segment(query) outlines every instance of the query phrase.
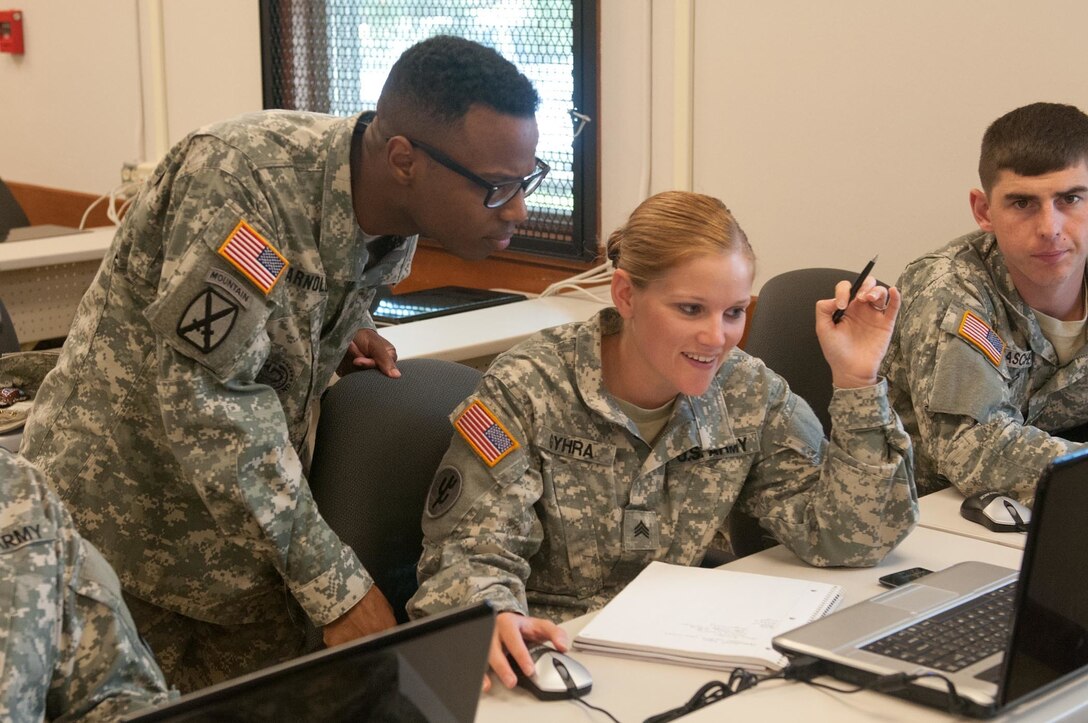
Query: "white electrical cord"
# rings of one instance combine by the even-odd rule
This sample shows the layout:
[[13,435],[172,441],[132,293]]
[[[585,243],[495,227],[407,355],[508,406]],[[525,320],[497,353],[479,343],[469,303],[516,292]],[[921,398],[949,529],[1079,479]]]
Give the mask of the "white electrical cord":
[[[121,219],[127,207],[135,197],[141,185],[140,183],[126,182],[115,187],[109,192],[99,197],[88,206],[81,219],[78,229],[83,230],[92,210],[103,201],[108,199],[109,203],[106,210],[107,217],[115,226],[120,225]],[[117,205],[120,199],[120,206]]]
[[606,262],[590,269],[552,284],[542,291],[540,296],[544,297],[566,292],[570,295],[585,297],[597,302],[610,305],[611,301],[607,286],[611,282],[612,273],[611,262]]

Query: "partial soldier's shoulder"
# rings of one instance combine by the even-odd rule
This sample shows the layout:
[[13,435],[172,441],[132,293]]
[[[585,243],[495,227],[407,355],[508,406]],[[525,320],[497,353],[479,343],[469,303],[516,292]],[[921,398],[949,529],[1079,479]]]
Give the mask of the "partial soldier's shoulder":
[[0,449],[0,515],[0,554],[17,551],[29,544],[53,538],[55,531],[54,519],[58,511],[59,501],[38,472],[26,462]]
[[325,153],[327,135],[339,126],[352,121],[322,114],[294,111],[271,110],[246,114],[198,129],[190,137],[194,148],[206,143],[220,154],[245,156],[252,165],[259,167],[273,165],[297,166],[315,163],[318,155]]
[[741,385],[764,384],[779,376],[765,364],[762,359],[751,355],[738,348],[734,348],[728,355],[716,374],[716,378],[722,385]]
[[523,383],[532,379],[549,377],[563,373],[572,363],[571,356],[575,339],[564,326],[539,332],[497,356],[487,370],[486,374],[500,380],[508,385]]

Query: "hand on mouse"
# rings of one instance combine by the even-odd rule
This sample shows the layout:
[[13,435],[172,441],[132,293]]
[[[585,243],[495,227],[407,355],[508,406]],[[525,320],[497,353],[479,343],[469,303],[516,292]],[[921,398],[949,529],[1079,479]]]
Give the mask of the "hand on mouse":
[[[556,624],[544,619],[531,617],[512,612],[503,612],[498,614],[490,648],[488,660],[491,669],[506,688],[513,688],[517,683],[517,677],[507,658],[508,652],[527,676],[533,673],[533,662],[525,641],[536,643],[550,642],[561,652],[566,652],[569,647],[569,638],[566,632]],[[488,691],[491,685],[489,676],[485,673],[483,681],[483,691]]]

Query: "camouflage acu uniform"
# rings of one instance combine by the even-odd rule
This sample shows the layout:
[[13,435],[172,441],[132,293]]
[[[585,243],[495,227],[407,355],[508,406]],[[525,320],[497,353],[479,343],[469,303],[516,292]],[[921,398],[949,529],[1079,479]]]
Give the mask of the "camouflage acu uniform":
[[811,409],[759,361],[736,349],[728,358],[703,396],[678,398],[671,419],[652,444],[640,438],[636,427],[604,390],[601,369],[601,335],[619,332],[621,319],[612,308],[592,320],[543,332],[495,360],[474,394],[452,416],[458,429],[432,485],[423,517],[424,549],[418,571],[422,586],[409,604],[410,615],[420,616],[465,603],[488,599],[498,608],[562,621],[604,604],[652,560],[691,565],[699,562],[734,504],[760,519],[762,525],[804,560],[816,565],[866,566],[876,563],[912,529],[918,513],[909,460],[910,441],[887,404],[883,386],[835,391],[830,410],[836,426],[829,446]]
[[[397,282],[408,274],[416,237],[365,239],[352,208],[349,157],[356,120],[293,112],[267,112],[208,127],[189,136],[168,154],[128,212],[96,278],[81,303],[57,367],[43,383],[25,432],[22,452],[60,485],[60,490],[83,534],[101,548],[116,570],[127,594],[196,620],[223,625],[243,625],[281,619],[288,590],[317,625],[340,617],[369,590],[372,580],[353,553],[325,524],[315,506],[299,460],[310,420],[310,405],[324,390],[355,331],[370,322],[368,307],[376,287]],[[264,636],[301,638],[301,631],[268,624]],[[249,668],[275,663],[254,646]]]
[[1017,292],[993,234],[979,231],[966,235],[908,265],[897,284],[905,300],[883,369],[890,383],[889,397],[915,442],[918,489],[923,495],[952,483],[966,494],[992,489],[1007,490],[1030,505],[1038,476],[1053,457],[1081,447],[1051,434],[1088,422],[1088,350],[1083,349],[1065,365],[1060,367],[1052,344],[1045,338],[1033,312]]
[[0,450],[0,671],[0,721],[77,720],[113,720],[127,712],[164,701],[171,696],[156,662],[141,640],[122,601],[118,579],[97,550],[78,535],[65,508],[32,467],[4,450]]

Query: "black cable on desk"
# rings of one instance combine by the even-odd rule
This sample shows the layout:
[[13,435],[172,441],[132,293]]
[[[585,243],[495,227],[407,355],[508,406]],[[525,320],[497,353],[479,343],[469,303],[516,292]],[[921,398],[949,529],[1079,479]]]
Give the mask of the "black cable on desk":
[[742,668],[736,668],[731,672],[728,682],[712,681],[702,686],[687,703],[678,707],[647,718],[644,723],[666,723],[677,719],[687,714],[735,694],[756,686],[760,681],[781,677],[781,672],[762,678]]
[[822,661],[810,656],[797,656],[782,672],[786,679],[797,680],[812,686],[842,694],[852,694],[867,690],[888,693],[904,689],[911,683],[919,679],[928,677],[937,678],[945,683],[947,699],[946,711],[957,715],[965,710],[969,701],[959,694],[953,681],[947,677],[937,672],[927,672],[915,674],[899,673],[881,676],[863,685],[857,683],[853,689],[846,689],[822,683],[817,683],[812,679],[823,673]]

